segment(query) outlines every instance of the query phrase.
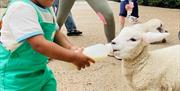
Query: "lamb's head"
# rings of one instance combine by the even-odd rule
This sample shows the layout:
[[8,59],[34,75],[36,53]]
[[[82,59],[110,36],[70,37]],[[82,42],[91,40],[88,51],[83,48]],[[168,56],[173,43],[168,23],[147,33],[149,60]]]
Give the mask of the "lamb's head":
[[144,51],[144,49],[147,45],[148,44],[155,40],[163,39],[164,38],[169,35],[167,34],[169,33],[165,33],[149,32],[145,32],[141,30],[145,29],[140,26],[131,26],[127,27],[123,28],[123,29],[115,39],[113,39],[111,43],[113,52],[115,56],[119,56],[117,57],[128,60],[132,60],[138,56],[138,55]]
[[146,32],[158,32],[163,33],[168,31],[166,30],[164,22],[158,19],[152,19],[144,23],[143,24],[145,28],[146,26]]

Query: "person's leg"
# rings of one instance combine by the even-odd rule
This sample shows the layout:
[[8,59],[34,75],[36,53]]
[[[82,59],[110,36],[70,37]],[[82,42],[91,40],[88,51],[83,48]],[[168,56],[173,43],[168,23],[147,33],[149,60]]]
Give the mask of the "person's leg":
[[126,5],[127,3],[128,5],[128,0],[124,0],[126,1],[121,1],[120,6],[120,11],[119,15],[120,21],[120,30],[122,30],[124,26],[125,22],[125,19],[127,15],[127,11],[125,7]]
[[[32,71],[31,67],[29,70],[23,70],[28,68],[25,67],[24,69],[22,68],[16,68],[19,70],[14,70],[12,69],[8,71],[7,71],[3,74],[7,74],[6,76],[2,76],[0,80],[0,91],[41,91],[41,89],[44,85],[44,81],[45,81],[47,77],[43,76],[45,75],[45,70],[42,69],[40,70],[33,69]],[[14,66],[18,64],[19,62],[14,61],[16,62],[10,64],[15,64]],[[54,90],[49,90],[52,91]],[[11,60],[13,60],[12,58]],[[3,84],[2,82],[3,80]]]
[[[82,32],[78,30],[77,29],[74,21],[72,17],[71,12],[68,14],[68,16],[66,16],[67,12],[66,8],[65,10],[66,7],[64,6],[69,6],[68,9],[68,10],[72,8],[69,8],[73,6],[69,5],[62,6],[61,7],[62,3],[67,4],[65,0],[65,2],[62,0],[55,0],[55,2],[53,6],[54,6],[55,13],[57,16],[57,21],[60,28],[61,28],[64,22],[65,22],[65,25],[68,32],[67,35],[70,36],[76,35],[74,36],[82,34]],[[70,5],[73,1],[74,4],[74,0],[70,2]],[[66,12],[63,12],[64,11],[66,10]],[[62,11],[63,13],[61,13]],[[67,19],[65,18],[67,17]]]
[[59,6],[57,16],[57,22],[59,26],[60,30],[62,26],[66,20],[73,5],[75,1],[76,0],[59,0]]
[[120,29],[121,31],[124,27],[125,23],[125,18],[127,18],[123,16],[119,16],[120,22]]
[[[121,1],[120,6],[119,18],[120,20],[120,32],[123,28],[125,23],[125,19],[127,15],[127,12],[125,6],[128,2],[128,0],[123,0],[125,1]],[[120,60],[122,59],[114,55],[113,51],[111,51],[108,56],[114,57],[119,60]]]
[[134,7],[132,11],[131,16],[133,16],[137,18],[139,17],[139,16],[138,12],[139,14],[138,7],[138,1],[137,0],[133,0]]
[[76,30],[76,26],[73,18],[71,12],[70,12],[65,22],[65,25],[68,32],[70,32],[74,30]]
[[40,91],[57,91],[56,88],[57,90],[57,85],[56,80],[53,73],[52,72],[48,67],[46,70],[46,72],[44,82],[44,84]]
[[132,0],[134,6],[131,12],[130,16],[128,16],[128,19],[131,24],[134,24],[139,23],[138,20],[139,15],[138,12],[138,1],[136,0]]
[[103,21],[104,25],[104,29],[106,36],[108,42],[111,42],[112,38],[113,40],[115,36],[115,23],[113,13],[106,0],[86,0],[88,3],[99,16],[102,21]]
[[77,29],[73,18],[71,12],[70,12],[65,22],[65,24],[67,31],[67,35],[70,36],[78,36],[82,34],[82,32],[78,30]]
[[56,16],[57,14],[59,4],[59,0],[55,0],[54,5],[53,3],[53,7],[55,14]]
[[56,85],[56,81],[55,78],[53,78],[49,79],[49,80],[45,86],[42,86],[44,87],[40,90],[43,91],[58,91],[55,89],[57,89]]

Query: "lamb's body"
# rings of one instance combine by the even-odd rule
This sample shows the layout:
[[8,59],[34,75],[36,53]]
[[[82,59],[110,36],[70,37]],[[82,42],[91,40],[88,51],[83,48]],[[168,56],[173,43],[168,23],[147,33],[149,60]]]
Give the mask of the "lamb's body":
[[[148,44],[154,41],[162,40],[168,36],[168,33],[162,31],[163,27],[163,25],[160,20],[154,19],[143,24],[139,24],[130,26],[123,28],[119,35],[114,39],[113,39],[111,44],[113,53],[116,56],[123,59],[122,64],[122,70],[123,76],[127,82],[127,83],[133,90],[134,91],[180,91],[180,45],[178,45],[166,48],[148,52],[150,51],[147,50]],[[125,89],[121,91],[128,91]],[[155,32],[158,31],[160,32]]]
[[[149,52],[147,50],[143,50],[145,51],[135,59],[136,61],[133,60],[133,64],[132,61],[125,60],[127,61],[123,61],[123,71],[125,78],[130,86],[132,87],[133,91],[180,91],[180,45],[175,45],[177,46],[174,46],[157,50]],[[125,89],[124,91],[126,91]]]

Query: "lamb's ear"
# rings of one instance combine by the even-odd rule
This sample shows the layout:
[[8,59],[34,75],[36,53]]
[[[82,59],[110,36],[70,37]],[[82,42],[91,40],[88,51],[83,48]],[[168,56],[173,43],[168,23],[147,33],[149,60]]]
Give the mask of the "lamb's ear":
[[160,41],[165,38],[169,35],[169,33],[165,33],[153,32],[146,32],[148,33],[144,33],[143,36],[143,40],[148,43],[152,43],[155,42]]

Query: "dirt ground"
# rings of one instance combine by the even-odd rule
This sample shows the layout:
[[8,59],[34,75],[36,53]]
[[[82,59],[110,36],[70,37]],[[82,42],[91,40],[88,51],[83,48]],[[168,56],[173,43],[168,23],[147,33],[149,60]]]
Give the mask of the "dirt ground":
[[[97,62],[90,67],[79,71],[77,70],[68,70],[64,68],[60,61],[55,60],[49,63],[49,66],[53,71],[57,80],[57,90],[60,91],[121,91],[123,82],[122,83],[121,76],[121,61],[115,59],[111,57],[107,57],[107,58]],[[92,45],[98,43],[106,43],[106,40],[103,28],[103,24],[102,23],[95,13],[86,2],[76,2],[72,10],[73,16],[75,20],[77,26],[79,30],[83,32],[83,36],[76,36],[68,37],[73,43],[79,46],[84,46],[84,47]],[[179,41],[177,35],[180,30],[180,9],[173,9],[163,8],[153,7],[139,6],[139,11],[140,16],[139,21],[144,22],[150,19],[155,18],[161,19],[161,20],[165,22],[167,28],[171,35],[167,38],[167,43],[163,44],[158,44],[150,45],[150,50],[153,50],[178,44],[180,44],[180,39]],[[111,2],[109,2],[110,5],[114,13],[114,16],[116,24],[116,33],[117,35],[120,30],[119,29],[119,19],[118,15],[119,9],[119,3]],[[62,31],[66,34],[66,30],[64,26],[63,27]]]

